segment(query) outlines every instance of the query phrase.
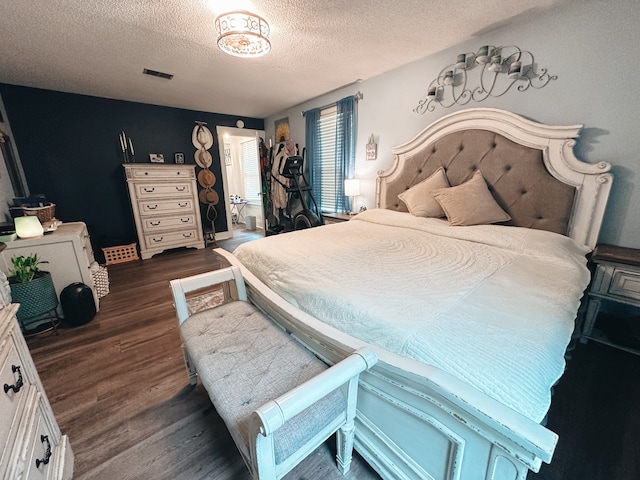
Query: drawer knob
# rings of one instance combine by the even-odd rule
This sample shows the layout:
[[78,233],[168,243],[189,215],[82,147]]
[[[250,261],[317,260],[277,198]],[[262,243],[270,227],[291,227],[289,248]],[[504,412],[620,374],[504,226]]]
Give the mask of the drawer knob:
[[184,208],[188,206],[188,203],[186,202],[182,203],[178,203],[178,206],[182,208]]
[[180,219],[182,223],[188,223],[190,222],[190,218],[182,218]]
[[155,187],[144,187],[143,190],[147,193],[151,193],[155,191]]
[[184,186],[175,186],[176,190],[180,192],[184,192],[186,189],[186,187]]
[[183,233],[183,237],[186,238],[191,238],[193,234],[191,232],[189,233]]
[[24,385],[20,367],[15,365],[12,365],[12,371],[15,375],[16,371],[18,374],[18,378],[15,384],[13,385],[4,384],[4,393],[8,393],[9,390],[13,390],[14,393],[18,393],[22,387]]
[[155,238],[155,236],[152,240],[157,243],[161,242],[163,241],[163,237]]
[[46,465],[50,462],[49,461],[52,454],[51,448],[51,444],[47,435],[41,435],[41,441],[44,445],[45,441],[47,445],[45,452],[45,456],[41,459],[36,459],[35,463],[37,469],[41,465]]
[[152,221],[149,223],[153,226],[159,226],[161,223],[161,221]]
[[154,205],[147,205],[147,208],[151,210],[153,210],[157,209],[158,205],[156,204]]

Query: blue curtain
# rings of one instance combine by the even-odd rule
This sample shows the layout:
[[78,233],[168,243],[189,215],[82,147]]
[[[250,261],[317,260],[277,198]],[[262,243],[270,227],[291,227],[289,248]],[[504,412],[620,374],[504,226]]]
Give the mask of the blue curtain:
[[[331,152],[335,160],[335,168],[334,189],[336,197],[334,200],[337,212],[351,211],[351,198],[344,196],[344,179],[353,178],[355,171],[355,156],[357,124],[356,119],[356,112],[357,98],[352,95],[336,102],[337,111],[336,126],[336,143],[335,152]],[[320,126],[320,109],[316,108],[305,112],[305,136],[307,167],[315,198],[318,207],[322,212],[322,204],[321,193],[323,189],[321,160],[322,154],[321,149]]]
[[321,206],[321,196],[320,194],[322,186],[321,175],[321,170],[318,166],[320,155],[320,130],[319,126],[320,112],[319,107],[305,112],[305,148],[306,156],[305,160],[306,176],[311,181],[312,191],[318,193],[313,195],[319,210],[322,211]]
[[356,109],[357,101],[355,96],[351,95],[340,100],[337,103],[336,142],[336,148],[335,157],[336,161],[335,168],[336,174],[335,178],[336,184],[336,204],[338,211],[352,211],[351,198],[344,196],[344,180],[353,178],[355,173],[355,139],[357,130],[356,117]]

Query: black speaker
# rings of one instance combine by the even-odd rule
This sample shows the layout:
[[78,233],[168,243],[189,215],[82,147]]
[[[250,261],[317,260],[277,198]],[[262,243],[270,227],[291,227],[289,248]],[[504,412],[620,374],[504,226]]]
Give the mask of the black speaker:
[[69,285],[62,290],[60,294],[60,301],[64,314],[64,318],[63,325],[70,327],[74,327],[86,324],[93,319],[96,313],[96,307],[92,291],[88,286],[80,282],[76,282]]

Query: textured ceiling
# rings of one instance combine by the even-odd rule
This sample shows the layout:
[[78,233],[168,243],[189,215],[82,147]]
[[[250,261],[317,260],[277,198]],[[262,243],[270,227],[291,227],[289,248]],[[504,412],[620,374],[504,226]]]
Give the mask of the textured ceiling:
[[[255,59],[240,59],[224,54],[217,49],[214,22],[215,15],[233,9],[219,0],[0,0],[0,82],[182,108],[263,118],[360,79],[367,79],[459,43],[511,21],[523,21],[563,0],[401,0],[395,3],[384,0],[263,0],[231,2],[233,6],[250,10],[264,17],[270,23],[272,50],[267,56]],[[175,78],[168,80],[141,74],[144,68],[170,73]]]

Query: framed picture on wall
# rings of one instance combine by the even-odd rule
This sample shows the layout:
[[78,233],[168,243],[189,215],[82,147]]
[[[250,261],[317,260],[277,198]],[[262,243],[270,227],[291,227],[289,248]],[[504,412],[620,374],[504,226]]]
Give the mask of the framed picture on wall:
[[288,117],[275,121],[275,144],[288,140],[290,136],[290,132],[289,123]]
[[227,166],[231,166],[232,164],[231,148],[230,144],[224,144],[224,153],[225,163]]
[[149,154],[150,160],[150,162],[155,163],[164,163],[164,158],[163,154],[159,153],[160,154]]
[[174,154],[174,160],[176,164],[184,164],[184,153],[179,152]]

